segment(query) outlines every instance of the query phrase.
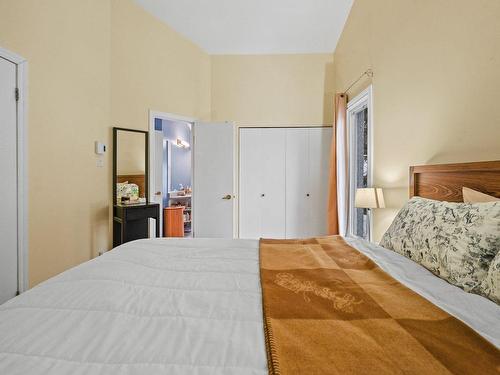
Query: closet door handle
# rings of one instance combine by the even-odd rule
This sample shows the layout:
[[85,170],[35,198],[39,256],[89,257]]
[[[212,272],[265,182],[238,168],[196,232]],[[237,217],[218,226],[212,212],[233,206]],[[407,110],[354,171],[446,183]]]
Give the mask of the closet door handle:
[[305,195],[308,197],[311,195],[308,193]]
[[233,197],[229,194],[228,194],[223,197],[221,198],[224,200],[229,200]]
[[265,197],[265,194],[263,193],[262,192],[261,197]]

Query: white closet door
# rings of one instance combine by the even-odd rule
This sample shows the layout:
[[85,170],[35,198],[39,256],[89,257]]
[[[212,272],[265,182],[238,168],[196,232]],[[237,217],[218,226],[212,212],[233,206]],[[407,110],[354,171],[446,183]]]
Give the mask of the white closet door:
[[274,128],[262,129],[260,142],[261,148],[260,152],[262,161],[260,166],[262,186],[261,209],[261,237],[266,238],[285,238],[286,234],[285,221],[286,223],[285,210],[285,193],[286,129]]
[[2,181],[2,206],[0,212],[0,304],[16,295],[18,288],[18,263],[17,240],[17,121],[15,96],[16,80],[16,65],[0,57],[0,173]]
[[311,128],[309,131],[308,143],[309,159],[309,195],[308,199],[309,203],[309,222],[310,224],[308,236],[319,236],[327,234],[327,213],[328,195],[329,161],[332,132],[332,128]]
[[234,185],[234,125],[229,123],[194,123],[193,170],[193,232],[195,237],[224,238],[234,238],[234,207],[233,203]]
[[288,128],[286,135],[286,237],[291,238],[304,237],[309,235],[310,231],[310,204],[308,194],[310,194],[308,189],[309,183],[309,154],[308,150],[309,144],[309,130],[304,128]]
[[240,131],[240,142],[239,144],[240,156],[239,201],[239,238],[259,238],[261,235],[262,222],[261,221],[261,205],[262,199],[261,194],[264,194],[262,188],[262,176],[261,171],[263,159],[261,137],[262,129],[258,128],[242,128]]

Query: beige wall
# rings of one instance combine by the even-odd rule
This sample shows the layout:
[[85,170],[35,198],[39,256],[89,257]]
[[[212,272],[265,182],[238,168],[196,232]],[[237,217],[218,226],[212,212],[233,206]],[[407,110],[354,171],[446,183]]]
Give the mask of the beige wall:
[[178,34],[130,0],[111,0],[111,112],[111,124],[115,126],[148,130],[148,109],[208,120],[210,119],[210,57],[189,41]]
[[240,125],[254,126],[271,125],[275,126],[306,125],[331,125],[333,118],[333,94],[334,90],[333,73],[333,54],[310,54],[308,55],[222,55],[212,56],[212,120],[217,121],[231,120]]
[[111,146],[112,126],[148,129],[148,110],[152,109],[205,119],[210,119],[210,57],[129,0],[0,0],[0,46],[25,57],[29,64],[28,146],[29,160],[29,276],[31,287],[58,273],[95,256],[99,250],[109,249],[111,245],[110,215],[111,187],[111,147],[105,156],[105,167],[97,168],[93,141],[100,140]]
[[0,45],[27,58],[29,65],[28,117],[29,219],[29,271],[30,285],[34,285],[72,266],[89,259],[100,248],[108,248],[108,196],[109,154],[104,168],[95,167],[94,140],[108,141],[110,87],[109,83],[110,7],[109,2],[100,0],[78,1],[56,0],[35,1],[21,0],[0,0]]
[[[438,1],[390,0],[356,0],[335,53],[335,79],[337,91],[343,90],[368,67],[373,68],[374,132],[374,184],[385,188],[388,209],[375,212],[375,240],[379,239],[400,207],[408,197],[408,169],[410,165],[488,160],[500,159],[500,113],[496,109],[500,100],[500,23],[497,18],[500,13],[500,2],[496,0],[442,0]],[[364,80],[349,93],[351,98],[368,85],[370,81]]]

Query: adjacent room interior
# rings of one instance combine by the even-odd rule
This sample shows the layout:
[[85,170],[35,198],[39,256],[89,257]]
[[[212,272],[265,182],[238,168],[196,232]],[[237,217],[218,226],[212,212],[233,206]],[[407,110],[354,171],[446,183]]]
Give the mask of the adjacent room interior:
[[[161,154],[156,150],[158,155],[162,155],[161,168],[155,169],[155,176],[161,173],[161,177],[154,177],[162,179],[162,183],[163,233],[163,237],[192,237],[192,128],[193,124],[189,122],[177,121],[156,118],[155,123],[155,137],[162,136],[162,142]],[[161,132],[159,136],[156,131]]]

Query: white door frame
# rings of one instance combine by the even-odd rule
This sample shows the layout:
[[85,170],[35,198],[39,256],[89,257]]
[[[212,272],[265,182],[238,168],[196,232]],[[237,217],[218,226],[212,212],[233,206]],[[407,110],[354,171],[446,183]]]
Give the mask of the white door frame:
[[[149,196],[152,197],[155,195],[154,183],[156,175],[155,165],[156,157],[156,150],[154,142],[155,122],[156,118],[165,120],[189,122],[193,127],[197,119],[165,112],[157,111],[149,109],[149,114],[149,152]],[[160,207],[160,232],[163,227],[163,205],[161,202]],[[192,159],[191,176],[193,184],[193,157],[194,153],[192,153]],[[193,128],[191,131],[191,138],[190,142],[193,146]],[[194,209],[192,204],[192,213]],[[194,199],[192,196],[192,203]],[[161,154],[160,157],[164,158]]]
[[[374,128],[373,121],[373,105],[372,84],[347,103],[347,113],[346,118],[347,122],[346,126],[348,134],[348,150],[353,150],[352,138],[350,136],[353,120],[353,116],[358,110],[366,105],[368,109],[368,187],[373,187],[373,168],[374,164],[373,139]],[[348,170],[349,182],[349,201],[348,234],[352,235],[353,221],[353,216],[350,208],[354,206],[354,194],[352,188],[355,182],[355,175],[351,173],[351,162],[350,151],[349,152],[349,166]],[[368,215],[370,223],[369,230],[369,241],[372,241],[373,225],[373,217],[371,209],[368,210]]]
[[18,292],[21,293],[25,291],[29,288],[28,259],[29,255],[28,230],[28,172],[27,141],[28,138],[27,133],[27,92],[28,86],[27,81],[28,67],[28,63],[26,59],[12,52],[0,47],[0,57],[1,57],[15,64],[17,68],[17,85],[19,96],[17,103],[17,198],[18,234],[17,238],[18,266]]

